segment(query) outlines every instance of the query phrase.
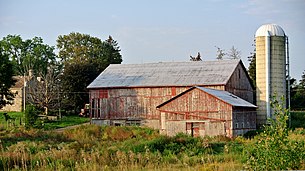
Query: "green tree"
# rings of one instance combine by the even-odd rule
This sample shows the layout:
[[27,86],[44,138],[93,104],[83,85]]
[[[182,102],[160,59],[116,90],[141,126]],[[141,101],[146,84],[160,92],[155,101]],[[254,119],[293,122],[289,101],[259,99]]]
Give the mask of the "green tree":
[[305,71],[304,71],[302,76],[301,77],[301,81],[300,79],[299,84],[293,84],[292,88],[291,89],[291,108],[294,110],[304,110],[305,108]]
[[4,54],[8,55],[14,66],[14,75],[24,75],[25,73],[29,73],[29,70],[33,70],[34,74],[45,72],[43,73],[47,73],[47,68],[50,63],[54,63],[56,60],[56,56],[54,52],[54,47],[48,45],[43,43],[43,39],[39,37],[35,37],[32,39],[23,40],[19,35],[9,35],[5,37],[0,42],[1,48]]
[[62,89],[64,97],[62,101],[63,108],[73,110],[78,113],[83,106],[84,108],[84,104],[89,102],[89,96],[88,91],[86,87],[97,77],[99,73],[96,66],[92,63],[88,62],[84,63],[66,63],[64,71],[62,77],[60,78],[61,80]]
[[249,63],[248,72],[249,76],[251,80],[251,81],[256,88],[256,55],[255,50],[252,54],[251,52],[251,56],[248,57],[248,61],[251,63]]
[[10,89],[15,83],[16,82],[13,78],[13,65],[11,61],[9,60],[8,55],[2,53],[1,48],[0,51],[0,109],[4,107],[4,106],[8,104],[12,104],[14,96],[14,95],[10,90]]
[[101,72],[110,64],[118,64],[122,62],[122,57],[120,53],[120,48],[117,42],[110,35],[107,40],[103,41],[97,37],[93,37],[87,34],[75,33],[71,33],[68,35],[59,36],[57,40],[57,47],[59,50],[59,55],[64,65],[64,70],[63,74],[61,78],[62,82],[62,90],[64,93],[63,105],[67,108],[74,109],[77,113],[82,106],[86,103],[88,103],[88,91],[86,88],[98,75]]

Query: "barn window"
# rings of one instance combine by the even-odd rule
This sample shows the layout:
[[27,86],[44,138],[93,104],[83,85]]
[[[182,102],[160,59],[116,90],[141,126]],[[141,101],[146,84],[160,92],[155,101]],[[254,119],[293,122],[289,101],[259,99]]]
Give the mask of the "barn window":
[[241,72],[239,68],[238,70],[238,74],[239,80],[241,77]]
[[99,98],[108,98],[108,90],[106,89],[101,89],[103,90],[99,90]]
[[235,128],[238,128],[238,123],[235,123]]

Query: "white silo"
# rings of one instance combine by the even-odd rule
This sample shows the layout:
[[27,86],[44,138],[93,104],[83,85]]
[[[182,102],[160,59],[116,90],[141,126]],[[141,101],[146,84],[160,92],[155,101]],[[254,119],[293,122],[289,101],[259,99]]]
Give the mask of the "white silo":
[[256,85],[257,83],[256,93],[258,110],[257,111],[257,124],[262,125],[266,123],[266,118],[271,118],[273,114],[270,106],[271,98],[276,93],[278,97],[284,96],[286,99],[286,65],[288,62],[286,64],[286,40],[288,40],[283,29],[279,26],[275,24],[265,24],[260,27],[256,32],[255,36],[256,40]]

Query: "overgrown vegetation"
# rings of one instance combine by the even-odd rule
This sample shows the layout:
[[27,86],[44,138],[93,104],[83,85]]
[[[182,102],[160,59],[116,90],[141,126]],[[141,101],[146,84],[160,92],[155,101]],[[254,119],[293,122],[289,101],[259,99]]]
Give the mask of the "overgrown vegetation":
[[289,114],[287,109],[284,108],[284,98],[280,101],[276,100],[276,98],[272,98],[274,99],[271,105],[274,112],[274,119],[268,119],[269,125],[265,126],[264,130],[257,136],[254,139],[247,147],[247,152],[248,158],[247,164],[251,170],[294,170],[299,169],[303,166],[304,168],[305,156],[305,145],[304,141],[298,141],[289,139],[289,130],[287,126],[288,118]]
[[0,132],[1,141],[0,148],[0,168],[4,170],[9,170],[13,169],[22,170],[61,170],[65,169],[80,170],[108,170],[119,169],[123,170],[152,169],[162,169],[160,168],[175,169],[200,168],[204,167],[209,170],[213,170],[229,168],[234,170],[242,168],[242,153],[239,152],[241,148],[239,143],[224,137],[206,138],[195,138],[182,134],[172,137],[159,135],[158,131],[149,128],[131,127],[101,127],[93,125],[89,125],[70,130],[67,130],[62,133],[52,132],[43,132],[35,129],[27,130],[23,129],[7,132]]

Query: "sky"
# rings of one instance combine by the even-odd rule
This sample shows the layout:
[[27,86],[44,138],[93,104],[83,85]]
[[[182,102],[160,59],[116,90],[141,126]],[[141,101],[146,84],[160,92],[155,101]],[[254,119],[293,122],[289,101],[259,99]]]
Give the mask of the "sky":
[[0,38],[10,35],[19,35],[24,39],[30,39],[36,36],[43,38],[45,44],[55,46],[58,35],[66,35],[72,32],[77,32],[90,35],[105,40],[111,35],[119,44],[124,64],[138,63],[184,61],[189,61],[191,55],[195,57],[199,51],[203,60],[216,60],[216,46],[228,52],[233,46],[241,51],[241,58],[247,69],[249,64],[247,58],[254,49],[254,38],[256,30],[262,25],[268,23],[275,23],[282,27],[289,38],[290,68],[291,76],[299,80],[305,69],[305,0],[180,0],[58,0],[0,0]]

